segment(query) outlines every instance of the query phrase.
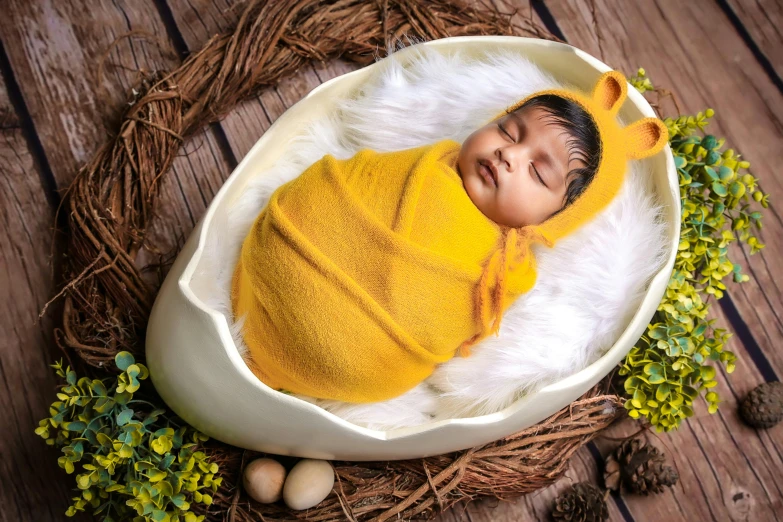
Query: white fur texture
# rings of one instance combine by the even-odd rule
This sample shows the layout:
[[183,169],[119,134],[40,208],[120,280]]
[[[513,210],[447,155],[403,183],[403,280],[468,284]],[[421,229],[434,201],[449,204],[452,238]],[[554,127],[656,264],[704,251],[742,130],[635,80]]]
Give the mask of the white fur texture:
[[[456,357],[438,367],[428,380],[393,400],[369,404],[353,404],[298,396],[358,425],[376,429],[389,429],[422,424],[436,420],[485,414],[503,409],[521,396],[581,370],[599,358],[614,343],[639,305],[649,280],[662,265],[665,232],[645,161],[633,161],[620,196],[599,216],[551,249],[537,247],[538,277],[535,287],[511,306],[504,316],[499,337],[490,337],[473,348],[470,358]],[[240,334],[241,324],[232,323],[229,291],[231,278],[243,239],[275,188],[293,178],[326,153],[347,159],[364,147],[380,151],[404,149],[450,138],[460,142],[507,106],[529,94],[546,88],[571,87],[556,81],[532,63],[514,54],[497,51],[474,61],[457,53],[447,56],[421,47],[411,65],[403,66],[391,56],[382,72],[353,99],[341,100],[335,114],[317,122],[295,139],[275,166],[251,179],[228,213],[217,217],[197,272],[197,293],[208,305],[228,317],[237,348],[243,356],[248,352]]]

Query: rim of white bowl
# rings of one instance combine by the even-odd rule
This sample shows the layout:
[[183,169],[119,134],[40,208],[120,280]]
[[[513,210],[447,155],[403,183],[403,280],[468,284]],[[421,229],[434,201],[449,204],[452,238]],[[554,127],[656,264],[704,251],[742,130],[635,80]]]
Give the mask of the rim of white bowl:
[[[623,331],[608,350],[594,362],[579,371],[520,398],[500,411],[479,416],[444,419],[414,426],[387,430],[376,430],[354,424],[314,404],[274,390],[267,386],[252,373],[241,358],[230,334],[228,318],[202,301],[190,288],[190,283],[199,264],[205,247],[206,238],[215,213],[231,186],[245,169],[245,165],[262,149],[267,137],[272,134],[279,122],[285,121],[287,116],[301,103],[315,94],[348,77],[364,74],[370,76],[373,68],[384,63],[385,59],[331,79],[317,86],[278,117],[247,153],[224,183],[213,199],[204,215],[199,229],[193,231],[199,235],[197,245],[178,281],[178,286],[190,303],[210,318],[217,331],[229,358],[241,376],[252,384],[259,392],[269,395],[276,394],[275,398],[287,402],[292,406],[323,417],[357,433],[379,440],[390,440],[430,431],[449,424],[467,425],[476,424],[489,425],[503,420],[520,411],[531,398],[566,388],[575,388],[594,380],[598,373],[605,375],[603,368],[606,360],[616,358],[622,345],[635,340],[626,339],[630,334],[629,329],[650,299],[650,288],[659,285],[662,278],[668,281],[676,255],[676,247],[679,242],[680,222],[676,220],[674,233],[669,245],[669,255],[665,264],[649,282],[645,295]],[[396,51],[391,57],[404,57],[421,45],[433,47],[450,46],[479,41],[495,43],[506,49],[522,40],[526,40],[525,45],[567,49],[575,54],[600,73],[611,70],[609,66],[586,52],[567,44],[534,38],[511,36],[459,36],[425,42]],[[677,216],[681,212],[678,188],[679,182],[669,144],[662,150],[666,155],[666,169],[671,200],[663,203],[675,205]],[[645,116],[657,117],[651,106],[636,89],[628,89],[627,100],[632,102]]]

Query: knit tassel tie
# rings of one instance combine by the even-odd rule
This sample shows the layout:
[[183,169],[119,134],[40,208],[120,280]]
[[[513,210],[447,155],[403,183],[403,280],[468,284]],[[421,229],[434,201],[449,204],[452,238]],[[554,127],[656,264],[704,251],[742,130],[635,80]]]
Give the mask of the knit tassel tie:
[[[502,238],[502,246],[494,252],[485,266],[478,284],[476,303],[480,318],[481,330],[476,334],[461,344],[459,348],[459,355],[467,358],[470,354],[470,347],[492,333],[498,336],[503,313],[503,306],[507,288],[507,273],[524,260],[531,250],[531,244],[535,241],[541,242],[550,247],[554,244],[543,235],[538,227],[526,227],[521,229],[511,228],[504,230]],[[490,288],[490,283],[493,278],[495,282],[494,287]]]

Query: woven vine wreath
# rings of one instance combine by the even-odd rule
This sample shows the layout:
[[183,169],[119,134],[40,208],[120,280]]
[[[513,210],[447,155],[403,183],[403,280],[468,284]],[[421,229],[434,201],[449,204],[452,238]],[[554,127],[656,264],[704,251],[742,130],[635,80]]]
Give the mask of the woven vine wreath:
[[[558,39],[528,19],[521,26],[511,23],[511,16],[492,10],[477,10],[458,0],[254,0],[246,6],[234,31],[213,37],[176,70],[147,76],[123,117],[119,131],[81,170],[67,193],[68,229],[62,328],[56,331],[59,344],[74,351],[99,376],[118,372],[113,359],[119,351],[129,351],[139,360],[144,361],[144,328],[156,293],[143,279],[135,261],[153,216],[160,184],[183,142],[210,122],[217,121],[242,100],[259,93],[314,60],[325,61],[338,56],[361,64],[373,63],[375,53],[406,35],[426,40],[463,35],[530,35],[553,40]],[[201,449],[219,466],[223,481],[210,506],[194,504],[192,510],[212,520],[375,520],[431,518],[460,501],[487,496],[508,500],[551,484],[566,471],[569,457],[624,412],[620,398],[607,392],[607,379],[569,406],[534,427],[484,446],[424,459],[356,463],[332,461],[337,477],[332,495],[309,511],[295,512],[277,504],[266,505],[254,502],[241,492],[242,465],[258,454],[210,440]],[[164,407],[158,397],[149,399]]]

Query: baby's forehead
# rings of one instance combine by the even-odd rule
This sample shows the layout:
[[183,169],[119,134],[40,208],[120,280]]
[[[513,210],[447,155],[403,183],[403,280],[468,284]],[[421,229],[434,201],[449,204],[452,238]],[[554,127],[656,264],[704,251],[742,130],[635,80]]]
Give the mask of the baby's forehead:
[[564,123],[544,107],[534,105],[521,107],[504,116],[509,121],[515,121],[522,126],[534,125],[538,127],[536,132],[542,132],[551,136],[546,142],[546,149],[541,153],[544,160],[553,166],[560,165],[567,171],[573,161],[578,161],[579,157],[573,157],[571,144],[572,134]]
[[574,134],[565,122],[546,108],[538,106],[525,106],[505,115],[508,121],[516,122],[522,126],[534,125],[540,131],[557,135],[562,139],[566,140]]
[[551,112],[542,107],[533,105],[529,105],[518,108],[507,115],[509,119],[515,119],[523,122],[531,120],[550,119],[555,117]]

